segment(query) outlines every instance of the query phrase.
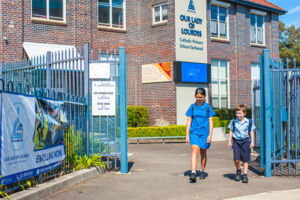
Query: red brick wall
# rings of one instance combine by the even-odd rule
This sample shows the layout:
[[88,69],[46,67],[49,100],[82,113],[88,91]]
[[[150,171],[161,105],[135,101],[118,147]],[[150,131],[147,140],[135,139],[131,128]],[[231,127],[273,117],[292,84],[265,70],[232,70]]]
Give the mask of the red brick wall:
[[[171,62],[175,60],[175,9],[174,0],[126,0],[126,31],[99,30],[97,23],[97,1],[87,0],[67,0],[66,24],[40,22],[32,21],[31,16],[31,0],[2,0],[0,6],[0,26],[2,33],[0,44],[0,57],[3,62],[18,60],[23,58],[22,42],[35,42],[59,44],[74,45],[80,48],[85,42],[89,42],[91,47],[95,49],[94,57],[99,50],[111,52],[121,46],[126,47],[127,59],[127,73],[128,105],[143,105],[149,107],[150,125],[154,125],[157,118],[165,120],[172,124],[176,124],[176,87],[174,82],[142,84],[141,77],[141,65],[162,62]],[[208,1],[207,12],[208,20],[208,64],[213,59],[223,59],[229,61],[230,71],[230,103],[232,107],[240,103],[250,104],[251,100],[250,91],[250,63],[259,61],[259,55],[264,49],[250,46],[249,15],[249,8],[241,5],[231,4],[229,15],[230,29],[230,43],[211,41],[209,31],[210,10]],[[266,45],[271,51],[272,56],[279,57],[278,30],[278,15],[268,13],[265,23],[266,37]],[[168,23],[163,25],[152,27],[152,5],[168,2]],[[8,37],[8,44],[4,43],[3,36]]]

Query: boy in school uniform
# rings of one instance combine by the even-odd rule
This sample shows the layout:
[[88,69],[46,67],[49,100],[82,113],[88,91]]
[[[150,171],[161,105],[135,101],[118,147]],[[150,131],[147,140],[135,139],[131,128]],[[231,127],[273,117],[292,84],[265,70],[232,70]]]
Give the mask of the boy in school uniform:
[[[231,121],[228,126],[230,130],[229,134],[229,138],[228,147],[233,149],[234,164],[236,168],[236,171],[235,180],[238,181],[242,180],[243,183],[248,183],[248,176],[247,176],[250,154],[251,149],[254,147],[254,131],[255,127],[252,122],[252,119],[248,119],[245,117],[247,108],[244,104],[237,106],[235,109],[236,118]],[[243,176],[242,173],[240,165],[240,162],[243,162]]]

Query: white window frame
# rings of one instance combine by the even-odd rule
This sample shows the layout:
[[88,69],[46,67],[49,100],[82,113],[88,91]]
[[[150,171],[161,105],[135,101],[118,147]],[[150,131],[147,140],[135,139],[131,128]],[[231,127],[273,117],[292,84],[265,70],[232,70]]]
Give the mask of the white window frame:
[[[210,6],[210,13],[211,11],[211,6],[216,6],[217,8],[217,23],[218,35],[216,36],[212,36],[211,32],[209,29],[211,37],[211,38],[215,38],[229,40],[229,33],[230,35],[229,26],[229,7],[232,6],[228,3],[223,2],[215,0],[212,0]],[[220,36],[220,27],[219,12],[219,8],[222,7],[226,9],[226,34],[227,32],[226,38]],[[210,16],[210,25],[212,20],[211,15]]]
[[46,0],[46,17],[47,17],[46,19],[37,17],[33,17],[32,2],[32,0],[31,1],[31,19],[33,19],[43,21],[54,21],[59,23],[60,22],[66,23],[66,0],[63,0],[63,20],[61,21],[62,20],[50,19],[50,13],[49,15],[50,11],[49,0]]
[[[251,9],[250,12],[249,23],[250,21],[250,44],[259,45],[265,45],[265,19],[264,19],[267,14],[267,13],[262,11]],[[261,16],[262,17],[262,21],[263,25],[262,28],[263,30],[262,29],[263,35],[263,42],[262,44],[258,43],[258,33],[257,20],[257,16]],[[255,17],[255,38],[256,42],[252,42],[251,39],[251,27],[252,29],[251,22],[251,15],[254,15]]]
[[100,25],[98,19],[99,21],[99,12],[98,5],[99,1],[97,0],[97,21],[98,27],[105,28],[113,29],[117,29],[126,30],[126,0],[123,1],[123,12],[124,14],[123,19],[124,21],[123,28],[113,27],[112,22],[112,0],[109,0],[109,10],[110,8],[109,24],[110,24],[109,27],[107,26]]
[[[230,64],[228,60],[214,59],[211,60],[213,61],[217,61],[218,63],[218,77],[217,79],[213,79],[211,76],[211,82],[213,81],[217,81],[218,83],[218,104],[219,102],[218,108],[222,108],[221,99],[220,90],[219,92],[220,88],[220,84],[221,86],[220,82],[223,81],[227,81],[227,92],[228,96],[227,97],[227,101],[228,103],[227,108],[230,108],[230,76],[229,72],[230,72],[229,68],[230,68],[229,66]],[[223,61],[227,62],[227,79],[220,79],[219,70],[220,72],[220,65],[221,61]],[[212,77],[212,74],[211,75]]]
[[[166,5],[168,6],[168,4],[169,3],[163,3],[161,4],[153,5],[152,10],[152,24],[157,24],[164,23],[168,21],[168,19],[166,20],[162,20],[163,16],[162,15],[162,6]],[[158,7],[160,8],[160,20],[157,22],[155,22],[155,8]],[[167,17],[168,15],[168,11],[169,7],[168,7],[167,8]]]

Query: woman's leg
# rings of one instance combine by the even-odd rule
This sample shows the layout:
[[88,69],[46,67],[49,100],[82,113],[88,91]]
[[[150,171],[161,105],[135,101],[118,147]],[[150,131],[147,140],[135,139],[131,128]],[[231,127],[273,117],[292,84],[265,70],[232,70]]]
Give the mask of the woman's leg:
[[199,150],[200,150],[199,146],[195,145],[192,145],[192,153],[191,166],[192,172],[195,172],[197,167],[197,159],[199,154]]
[[201,161],[201,170],[204,171],[205,169],[206,164],[207,160],[207,152],[206,154],[207,150],[205,149],[200,149]]

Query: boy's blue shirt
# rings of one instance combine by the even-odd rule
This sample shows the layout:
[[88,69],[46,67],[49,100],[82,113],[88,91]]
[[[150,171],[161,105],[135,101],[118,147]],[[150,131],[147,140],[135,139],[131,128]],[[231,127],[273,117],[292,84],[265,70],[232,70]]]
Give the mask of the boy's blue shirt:
[[[241,122],[236,118],[234,119],[229,123],[228,128],[232,131],[233,131],[233,138],[239,140],[245,139],[249,137],[249,120],[245,117],[243,121]],[[251,131],[255,130],[255,126],[252,122],[252,125],[250,129]],[[233,130],[233,123],[235,123],[235,129]]]
[[209,134],[209,118],[215,115],[215,113],[211,106],[205,102],[200,106],[198,106],[196,102],[190,106],[186,113],[187,118],[188,117],[192,117],[192,120],[190,128],[190,133],[192,134],[208,136]]

